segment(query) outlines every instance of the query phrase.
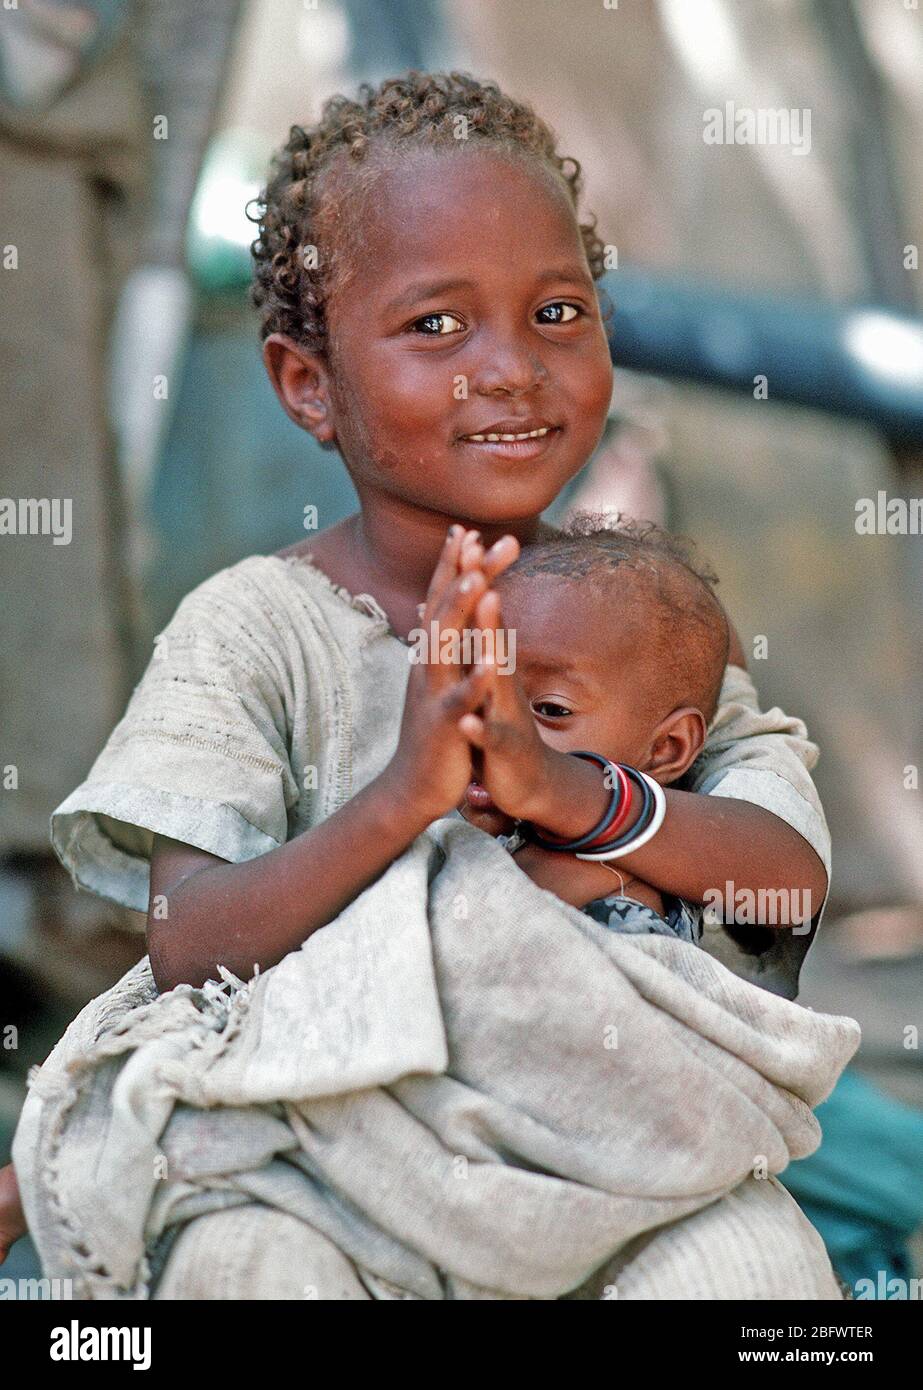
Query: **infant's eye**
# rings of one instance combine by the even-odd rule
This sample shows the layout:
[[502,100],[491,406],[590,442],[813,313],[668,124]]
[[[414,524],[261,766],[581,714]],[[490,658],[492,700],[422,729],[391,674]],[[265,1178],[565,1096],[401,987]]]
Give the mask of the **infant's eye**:
[[[421,317],[412,326],[413,331],[429,336],[441,336],[462,330],[464,326],[458,318],[446,312],[437,312]],[[457,326],[454,328],[444,326],[446,322]]]
[[572,712],[570,709],[556,702],[547,701],[536,701],[532,703],[532,707],[533,713],[545,718],[559,718],[569,716]]
[[576,306],[567,302],[561,301],[545,306],[538,311],[539,315],[548,315],[552,317],[545,318],[543,322],[556,324],[573,321],[581,311]]

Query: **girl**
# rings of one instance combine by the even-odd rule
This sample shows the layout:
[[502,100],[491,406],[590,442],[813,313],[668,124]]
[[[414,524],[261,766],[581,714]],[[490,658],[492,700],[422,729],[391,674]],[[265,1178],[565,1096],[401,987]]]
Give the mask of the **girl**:
[[[484,740],[485,673],[409,663],[406,639],[421,617],[464,629],[491,618],[491,583],[529,544],[547,534],[540,515],[589,458],[602,434],[611,395],[612,367],[594,283],[603,271],[602,247],[592,221],[578,222],[579,165],[558,155],[551,132],[530,109],[470,76],[412,73],[328,102],[316,127],[293,128],[263,195],[254,257],[267,373],[289,418],[343,458],[360,498],[360,512],[275,556],[251,556],[199,585],[180,605],[122,719],[85,781],[52,817],[53,844],[78,884],[148,914],[147,943],[159,989],[214,978],[219,963],[243,978],[275,964],[338,914],[434,821],[459,803],[475,771],[498,806],[558,837],[579,837],[600,820],[609,796],[596,767],[556,749],[551,736],[525,765],[497,719]],[[687,791],[670,788],[662,831],[619,866],[660,891],[700,904],[716,885],[805,892],[820,906],[827,891],[828,834],[807,769],[817,758],[803,725],[776,710],[761,714],[734,629],[719,707]],[[230,1219],[240,1253],[248,1242],[238,1212],[201,1217],[184,1236],[184,1275],[166,1278],[171,1297],[203,1297],[205,1274],[224,1259]],[[241,1252],[239,1288],[223,1287],[221,1297],[252,1296],[253,1273]],[[272,1273],[274,1297],[299,1257],[293,1254]],[[577,891],[583,902],[599,896],[598,881]],[[782,990],[795,993],[791,954]]]

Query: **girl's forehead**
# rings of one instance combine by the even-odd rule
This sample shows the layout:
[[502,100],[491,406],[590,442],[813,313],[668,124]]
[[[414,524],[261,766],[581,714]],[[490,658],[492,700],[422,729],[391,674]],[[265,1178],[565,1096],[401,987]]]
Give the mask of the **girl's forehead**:
[[462,262],[471,269],[511,272],[554,261],[587,268],[576,215],[563,181],[536,157],[522,157],[491,149],[424,149],[412,147],[381,155],[359,181],[359,196],[353,199],[345,186],[338,220],[359,218],[348,230],[362,250],[353,276],[382,290],[385,282],[416,276],[425,266],[450,270]]

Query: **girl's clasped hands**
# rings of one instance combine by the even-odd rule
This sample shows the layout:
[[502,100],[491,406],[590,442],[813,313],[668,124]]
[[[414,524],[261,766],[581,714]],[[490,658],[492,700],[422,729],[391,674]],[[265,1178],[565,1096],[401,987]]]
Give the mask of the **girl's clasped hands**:
[[[412,664],[395,762],[402,768],[405,793],[430,810],[433,820],[458,806],[473,778],[486,789],[496,807],[515,819],[529,819],[553,773],[552,764],[562,756],[542,741],[516,670],[500,666],[496,654],[512,645],[503,641],[500,597],[492,585],[518,558],[521,546],[513,535],[503,536],[486,551],[477,532],[456,524],[450,529],[420,612],[423,633],[438,632],[440,641],[428,643],[426,658]],[[466,646],[476,654],[472,662],[445,657],[445,653],[465,653]],[[476,632],[479,640],[465,644]]]

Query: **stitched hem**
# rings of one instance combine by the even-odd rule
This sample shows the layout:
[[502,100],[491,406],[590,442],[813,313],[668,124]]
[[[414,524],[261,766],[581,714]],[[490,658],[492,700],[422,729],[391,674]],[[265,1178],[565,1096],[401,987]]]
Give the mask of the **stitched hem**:
[[98,784],[79,788],[50,816],[51,845],[76,885],[130,909],[146,913],[148,907],[150,876],[149,858],[129,852],[114,843],[96,817],[101,813],[122,824],[182,841],[231,862],[245,862],[285,843],[254,827],[238,810],[222,803],[208,803],[176,793],[121,784]]

